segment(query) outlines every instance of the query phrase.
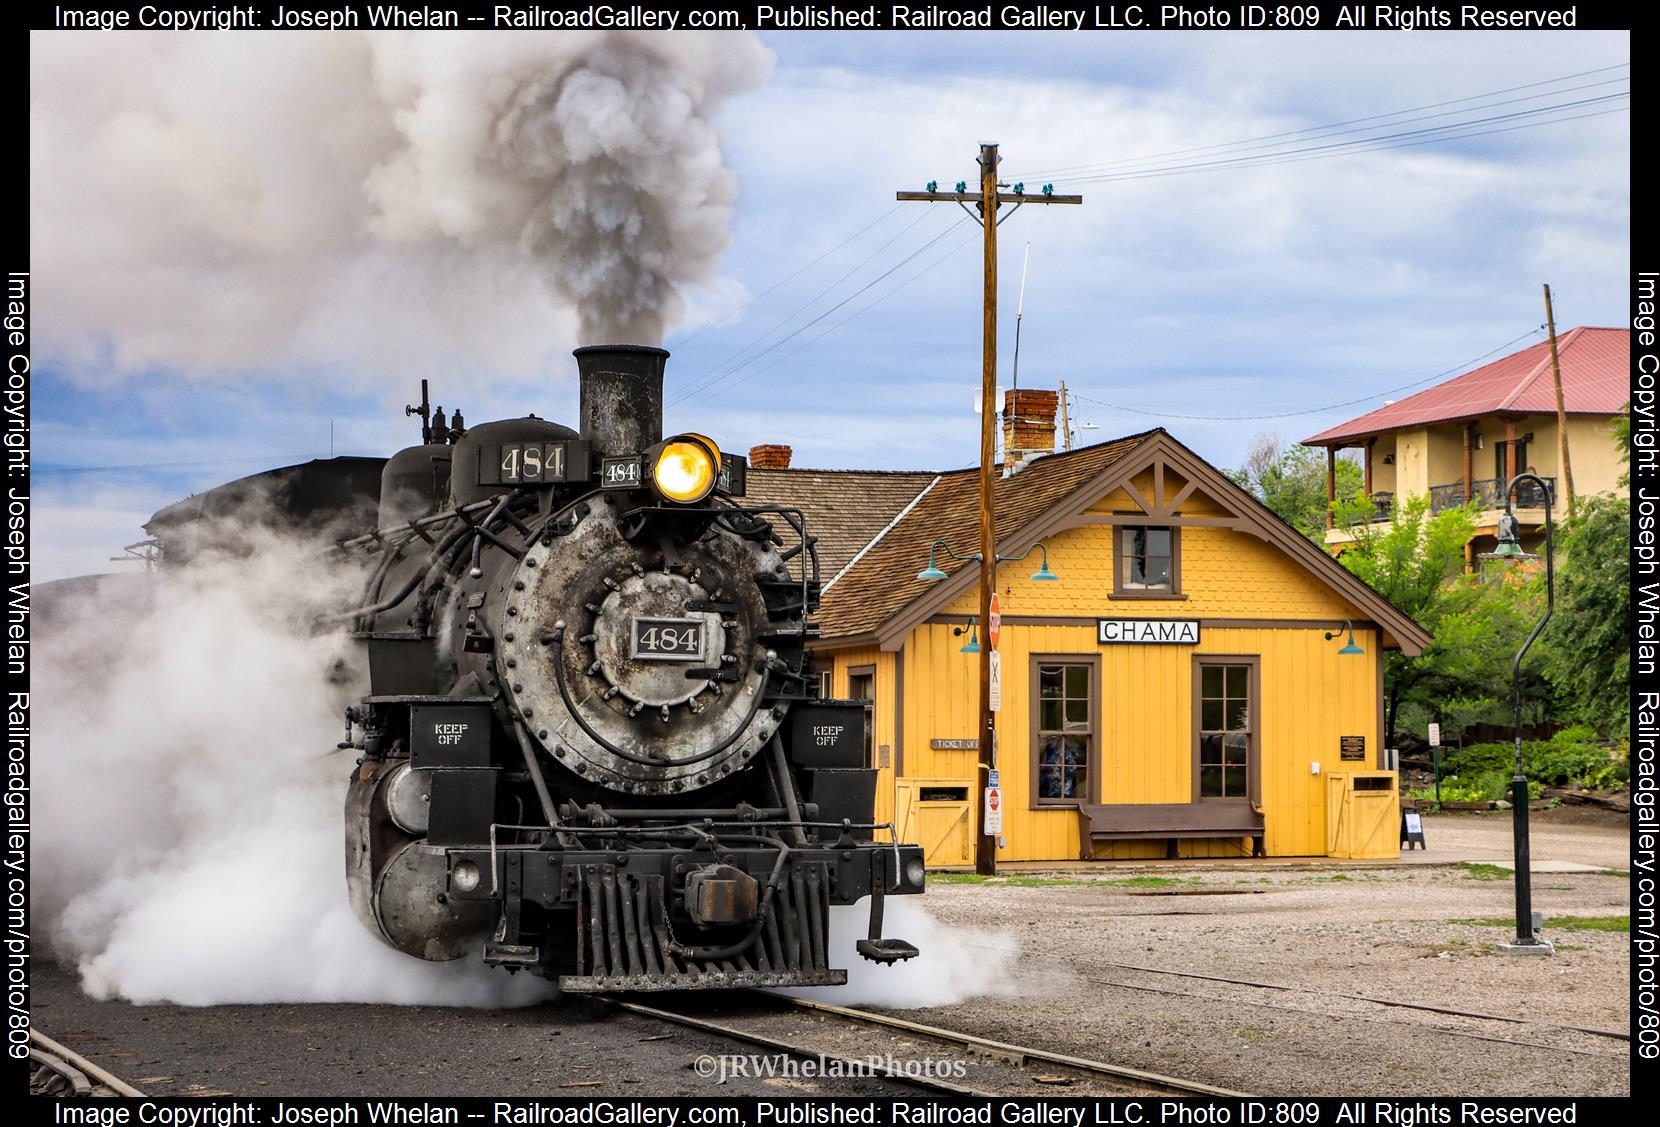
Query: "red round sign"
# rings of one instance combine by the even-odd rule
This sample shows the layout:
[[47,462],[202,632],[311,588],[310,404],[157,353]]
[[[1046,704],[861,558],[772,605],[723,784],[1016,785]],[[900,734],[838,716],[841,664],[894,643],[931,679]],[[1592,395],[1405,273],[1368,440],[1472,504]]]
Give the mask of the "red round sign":
[[991,790],[988,795],[988,805],[992,811],[996,811],[1000,806],[999,793],[995,790]]
[[988,621],[988,636],[991,649],[996,650],[999,645],[1001,619],[999,594],[993,590],[990,599]]

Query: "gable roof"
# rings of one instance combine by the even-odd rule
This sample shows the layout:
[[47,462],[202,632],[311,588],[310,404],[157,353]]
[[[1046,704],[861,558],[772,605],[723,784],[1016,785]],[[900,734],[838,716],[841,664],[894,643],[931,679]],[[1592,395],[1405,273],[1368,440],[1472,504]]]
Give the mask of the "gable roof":
[[[1304,445],[1336,445],[1347,440],[1405,428],[1499,413],[1554,414],[1556,406],[1549,341],[1544,341],[1302,440]],[[1629,400],[1630,330],[1625,328],[1578,327],[1557,338],[1565,407],[1568,413],[1613,414],[1621,412]]]
[[[922,593],[914,578],[926,563],[932,541],[942,538],[967,555],[979,548],[979,472],[977,467],[942,473],[936,485],[825,591],[816,620],[827,638],[870,633]],[[1018,474],[994,481],[995,535],[1002,542],[1129,452],[1155,431],[1037,459]],[[941,553],[935,562],[950,575],[966,565]]]
[[806,514],[808,533],[817,539],[821,581],[829,582],[939,475],[931,471],[900,471],[773,469],[748,468],[743,502],[799,507]]
[[[1240,528],[1280,548],[1338,595],[1381,626],[1406,653],[1418,653],[1431,641],[1429,633],[1222,473],[1160,428],[1036,461],[1017,475],[995,481],[996,539],[999,551],[1011,551],[1059,530],[1067,520],[1150,465],[1158,456],[1234,514]],[[816,620],[826,639],[864,638],[890,644],[973,585],[978,568],[940,553],[934,562],[949,575],[946,581],[920,585],[915,579],[936,539],[944,539],[966,555],[978,549],[978,470],[973,468],[944,474],[825,590]]]

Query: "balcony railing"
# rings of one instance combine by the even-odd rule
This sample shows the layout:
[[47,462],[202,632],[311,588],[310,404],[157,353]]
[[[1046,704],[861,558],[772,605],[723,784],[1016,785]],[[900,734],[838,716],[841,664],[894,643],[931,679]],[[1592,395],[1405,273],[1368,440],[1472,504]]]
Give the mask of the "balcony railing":
[[[1484,510],[1504,508],[1505,502],[1504,491],[1506,482],[1499,479],[1484,479],[1471,481],[1469,500],[1476,502],[1478,508]],[[1518,483],[1516,490],[1516,507],[1524,509],[1541,508],[1554,501],[1555,478],[1544,478],[1548,489],[1542,489],[1533,480],[1524,480]],[[1458,482],[1430,487],[1431,511],[1435,513],[1462,506],[1466,501],[1464,482]]]
[[[1505,483],[1496,479],[1471,481],[1470,496],[1481,510],[1498,509],[1504,506],[1503,488]],[[1516,488],[1516,506],[1520,509],[1543,508],[1547,497],[1554,499],[1555,478],[1544,478],[1549,490],[1548,494],[1531,480],[1521,481]],[[1464,505],[1464,486],[1462,482],[1431,487],[1431,513],[1437,513]],[[1372,493],[1369,523],[1385,523],[1393,518],[1396,501],[1395,492],[1382,491]],[[1346,515],[1336,523],[1340,527],[1351,527],[1361,520]]]

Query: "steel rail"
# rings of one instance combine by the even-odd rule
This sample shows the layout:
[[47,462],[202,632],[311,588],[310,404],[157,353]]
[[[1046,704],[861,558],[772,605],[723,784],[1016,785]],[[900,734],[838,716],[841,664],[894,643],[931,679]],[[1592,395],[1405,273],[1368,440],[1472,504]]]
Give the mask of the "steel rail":
[[143,1098],[145,1093],[128,1084],[93,1062],[62,1045],[38,1030],[31,1027],[29,1040],[38,1044],[47,1053],[61,1060],[88,1077],[111,1089],[121,1096]]
[[[77,1097],[87,1097],[93,1094],[91,1083],[85,1074],[58,1057],[39,1048],[31,1048],[28,1059],[39,1068],[43,1068],[68,1084],[70,1088],[70,1095]],[[31,1076],[31,1089],[34,1088],[33,1076],[38,1075],[38,1071]]]
[[1212,1086],[1133,1068],[993,1040],[957,1031],[839,1005],[785,995],[771,995],[798,1007],[831,1014],[855,1021],[894,1028],[954,1043],[971,1049],[977,1048],[1021,1062],[1025,1060],[1037,1060],[1078,1070],[1167,1088],[1179,1092],[1229,1098],[1249,1097],[1247,1093]]

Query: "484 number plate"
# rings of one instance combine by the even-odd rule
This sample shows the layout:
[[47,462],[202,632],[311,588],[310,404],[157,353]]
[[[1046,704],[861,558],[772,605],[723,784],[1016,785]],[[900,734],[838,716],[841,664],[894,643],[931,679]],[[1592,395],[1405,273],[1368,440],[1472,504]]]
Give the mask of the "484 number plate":
[[633,618],[631,656],[640,660],[675,661],[700,661],[703,653],[705,623],[699,619],[655,618]]

